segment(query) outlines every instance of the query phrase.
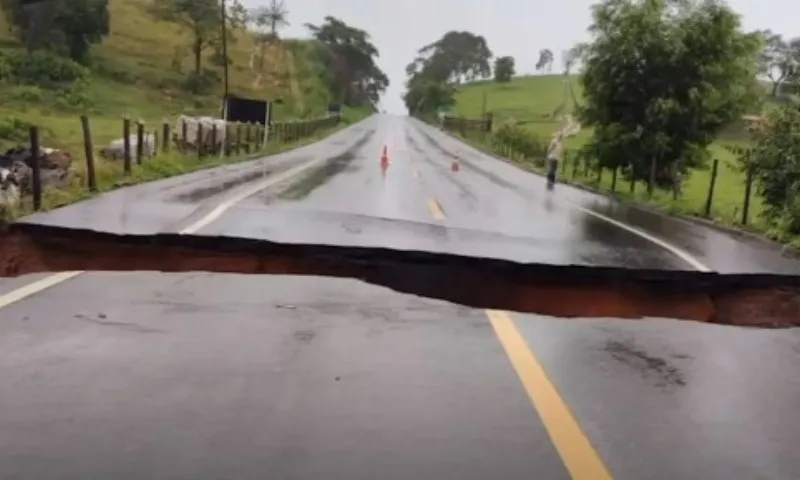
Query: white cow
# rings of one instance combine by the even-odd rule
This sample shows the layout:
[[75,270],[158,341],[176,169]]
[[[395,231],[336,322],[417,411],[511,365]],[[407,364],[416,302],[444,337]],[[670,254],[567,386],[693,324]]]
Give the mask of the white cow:
[[[176,121],[173,137],[176,143],[180,146],[183,133],[183,125],[186,125],[186,133],[184,148],[198,149],[198,145],[203,151],[210,152],[219,152],[225,143],[228,123],[225,120],[206,116],[199,117],[195,117],[184,115],[180,115]],[[198,138],[200,126],[202,124],[202,138]],[[213,131],[215,126],[216,128],[216,142],[213,141],[214,136]]]
[[19,201],[21,196],[19,182],[16,174],[11,169],[0,167],[0,209],[15,206]]
[[[124,138],[120,138],[110,142],[107,147],[101,149],[100,153],[103,158],[115,160],[124,158]],[[157,147],[155,135],[151,133],[145,133],[143,136],[143,155],[145,158],[155,156]],[[138,139],[136,133],[129,136],[131,156],[132,160],[136,158]]]

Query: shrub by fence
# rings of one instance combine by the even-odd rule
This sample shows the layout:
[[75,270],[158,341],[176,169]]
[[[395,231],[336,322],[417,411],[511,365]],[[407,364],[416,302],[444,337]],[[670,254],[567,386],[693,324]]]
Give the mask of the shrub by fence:
[[[166,121],[156,129],[152,129],[142,121],[133,122],[129,117],[120,121],[121,144],[121,171],[117,168],[113,169],[120,178],[114,182],[114,186],[122,186],[133,182],[125,180],[135,175],[137,167],[152,162],[158,162],[160,157],[176,157],[195,162],[193,166],[202,166],[209,157],[220,158],[225,162],[242,160],[260,153],[266,154],[338,126],[342,122],[339,114],[309,120],[286,122],[274,122],[268,130],[261,124],[224,123],[225,132],[217,131],[219,123],[212,123],[210,132],[203,132],[203,123],[196,124],[194,129],[187,128],[187,121],[181,121],[177,132],[172,131],[173,125]],[[24,178],[17,178],[21,195],[20,202],[30,196],[32,211],[40,211],[46,185],[43,181],[43,152],[37,158],[30,152],[42,152],[39,128],[33,125],[29,130],[29,144],[27,149],[18,149],[14,151],[26,170],[25,175],[14,169],[14,174]],[[85,161],[85,170],[74,179],[82,197],[101,190],[98,180],[96,154],[98,150],[94,144],[90,120],[86,115],[79,118],[82,129]],[[106,165],[115,163],[109,160],[101,160]],[[196,138],[188,138],[193,129]],[[0,204],[0,215],[6,210]],[[4,157],[8,162],[11,151]],[[68,152],[75,156],[77,152]]]
[[478,132],[491,133],[493,120],[491,114],[487,114],[483,119],[470,119],[462,117],[446,116],[440,117],[440,128],[446,131],[458,133],[464,135],[471,133]]

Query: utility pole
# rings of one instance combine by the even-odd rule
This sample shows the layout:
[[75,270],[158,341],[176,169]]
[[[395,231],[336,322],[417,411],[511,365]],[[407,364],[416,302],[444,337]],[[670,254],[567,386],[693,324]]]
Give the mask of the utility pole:
[[223,61],[224,92],[223,101],[223,111],[221,117],[225,118],[225,99],[227,99],[229,92],[229,62],[227,46],[227,25],[226,4],[226,0],[220,0],[222,45]]

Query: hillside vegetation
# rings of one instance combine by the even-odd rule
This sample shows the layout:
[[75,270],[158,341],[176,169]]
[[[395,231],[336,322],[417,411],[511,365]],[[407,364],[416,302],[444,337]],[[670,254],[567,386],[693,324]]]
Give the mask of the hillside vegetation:
[[[33,85],[0,85],[0,143],[19,143],[27,134],[27,124],[41,126],[44,144],[76,153],[82,150],[79,115],[87,112],[92,119],[95,143],[99,145],[122,135],[121,119],[124,114],[156,126],[165,118],[174,118],[178,113],[219,115],[222,84],[218,81],[206,91],[196,94],[189,93],[183,84],[192,62],[188,49],[191,40],[185,30],[173,23],[158,19],[149,11],[155,0],[110,0],[110,35],[92,48],[89,81],[76,95],[69,96]],[[280,99],[283,103],[276,105],[275,117],[280,119],[304,117],[324,112],[331,95],[320,81],[320,68],[307,41],[288,40],[265,46],[263,67],[250,68],[250,58],[256,51],[256,37],[240,27],[234,31],[229,45],[230,69],[230,92],[253,98]],[[0,55],[22,54],[24,48],[12,35],[6,18],[0,13]],[[222,78],[222,66],[207,60],[204,66],[218,79]]]

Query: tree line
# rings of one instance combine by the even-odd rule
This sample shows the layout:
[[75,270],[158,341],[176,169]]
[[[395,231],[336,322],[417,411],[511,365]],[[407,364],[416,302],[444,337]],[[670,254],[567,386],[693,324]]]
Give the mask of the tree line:
[[[777,95],[782,87],[800,81],[800,39],[787,40],[769,31],[745,31],[739,14],[721,0],[686,2],[678,0],[604,0],[592,7],[591,40],[570,50],[564,59],[565,75],[579,63],[584,97],[575,114],[583,127],[589,129],[592,135],[577,153],[598,167],[613,169],[631,180],[645,180],[654,188],[679,190],[693,170],[710,168],[709,147],[729,125],[741,123],[745,115],[764,111],[766,98]],[[755,172],[757,190],[765,205],[768,223],[794,236],[800,232],[800,104],[786,100],[750,125],[751,142],[739,150],[738,167]],[[411,114],[417,115],[452,106],[459,81],[486,74],[490,57],[485,38],[466,32],[453,36],[462,43],[448,43],[448,34],[433,46],[433,53],[416,60],[410,69],[405,102]],[[550,50],[541,50],[537,69],[548,69],[554,58]],[[760,78],[769,77],[773,85],[767,90]]]
[[[235,31],[247,28],[262,45],[280,41],[279,30],[288,24],[288,11],[283,0],[271,0],[268,4],[248,10],[237,0],[160,0],[151,4],[149,13],[155,18],[177,24],[188,37],[187,45],[176,52],[176,62],[181,63],[185,55],[191,55],[193,68],[186,78],[183,86],[193,93],[201,93],[215,86],[219,79],[205,66],[210,61],[217,67],[231,61],[222,55],[223,31],[228,42],[236,42]],[[67,60],[88,68],[92,66],[92,46],[102,43],[110,34],[111,16],[108,0],[0,0],[0,7],[11,25],[12,31],[25,48],[28,57],[34,56],[41,61],[49,59],[61,66]],[[324,79],[335,101],[351,106],[374,105],[390,83],[375,61],[379,53],[366,31],[346,24],[337,18],[327,16],[320,25],[306,24],[312,36],[315,54],[324,66]],[[223,28],[223,1],[225,1],[225,19],[227,28]],[[48,65],[41,65],[39,70],[54,70]],[[263,48],[260,63],[263,67]],[[17,79],[22,83],[29,79]]]

